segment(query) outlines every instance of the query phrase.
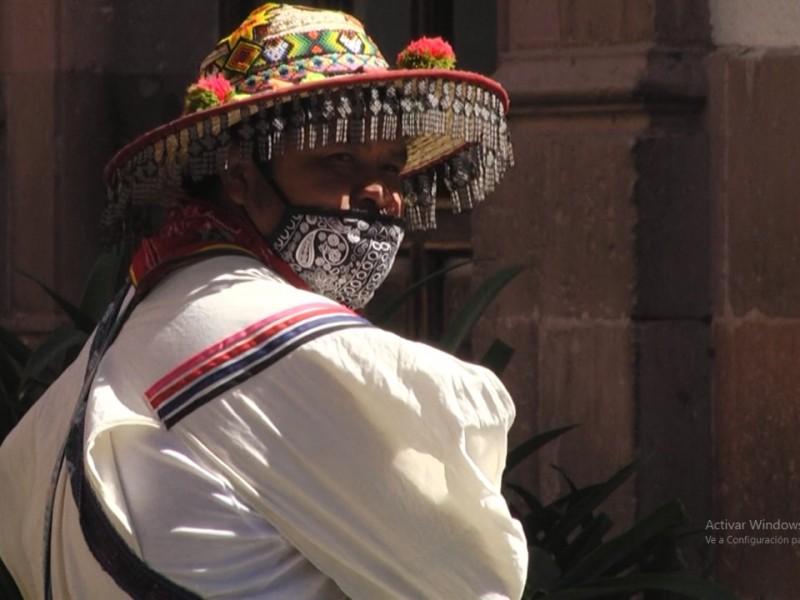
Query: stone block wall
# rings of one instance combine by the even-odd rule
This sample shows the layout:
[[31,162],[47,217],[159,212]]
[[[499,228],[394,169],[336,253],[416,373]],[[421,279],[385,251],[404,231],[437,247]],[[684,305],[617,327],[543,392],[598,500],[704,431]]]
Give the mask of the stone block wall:
[[[473,223],[475,255],[528,267],[491,308],[490,316],[479,329],[483,345],[496,335],[514,347],[519,355],[504,376],[517,402],[519,418],[512,445],[540,431],[576,423],[582,426],[539,453],[534,478],[551,500],[561,487],[558,474],[548,466],[557,463],[581,483],[597,482],[634,458],[634,407],[630,399],[633,383],[633,327],[629,316],[634,304],[633,287],[635,269],[634,208],[630,200],[636,177],[630,153],[644,121],[636,115],[612,125],[608,116],[575,116],[567,126],[557,117],[550,115],[537,118],[513,120],[517,166],[497,194],[475,212]],[[631,499],[619,495],[614,509],[620,522],[629,522],[633,515]],[[500,264],[494,261],[478,264],[476,277],[485,277]]]
[[[46,299],[35,295],[31,283],[14,274],[14,267],[30,268],[39,263],[42,256],[53,256],[54,218],[52,202],[56,186],[56,153],[53,146],[56,130],[53,102],[56,93],[55,70],[55,21],[50,6],[11,1],[0,4],[0,68],[2,75],[0,86],[4,116],[5,165],[3,250],[17,259],[17,263],[6,265],[3,275],[0,306],[7,309],[16,305],[27,305],[31,312],[43,310],[47,305]],[[23,219],[31,221],[30,231],[25,234],[14,226]],[[51,278],[53,266],[49,263],[39,275],[47,279]],[[25,47],[24,55],[16,49]]]
[[[800,91],[800,34],[796,3],[772,0],[759,6],[756,23],[751,2],[723,0],[706,2],[542,1],[499,3],[501,51],[498,75],[512,95],[511,123],[517,151],[517,169],[472,219],[476,256],[529,266],[480,325],[477,344],[500,336],[519,350],[505,377],[520,407],[515,441],[548,428],[579,420],[584,426],[545,451],[525,475],[546,494],[556,494],[559,484],[546,465],[555,461],[583,483],[598,480],[628,457],[650,458],[611,515],[632,520],[672,496],[682,499],[694,525],[703,531],[709,522],[740,527],[729,544],[707,544],[700,535],[685,549],[694,570],[710,572],[740,598],[796,597],[800,542],[790,528],[800,520],[794,500],[800,490],[796,463],[800,372],[795,366],[800,312],[800,171],[797,167],[800,123],[796,106]],[[496,266],[489,264],[475,270],[478,280]]]
[[[101,211],[105,195],[102,179],[102,168],[116,150],[150,128],[180,115],[184,88],[194,74],[199,56],[204,56],[217,40],[217,3],[136,1],[132,3],[76,0],[59,3],[57,27],[63,33],[58,37],[56,83],[58,89],[54,104],[58,129],[58,179],[55,238],[57,248],[55,285],[70,297],[79,297],[87,269],[97,252],[97,245],[84,242],[97,239],[97,216]],[[174,22],[184,22],[187,26],[175,28]]]
[[797,199],[800,188],[800,119],[795,107],[800,93],[800,54],[793,50],[728,47],[719,48],[708,60],[711,93],[707,117],[713,153],[712,174],[713,245],[715,262],[713,284],[715,369],[713,387],[715,446],[714,521],[743,525],[743,529],[723,532],[733,542],[715,547],[717,573],[743,597],[795,598],[800,587],[800,538],[793,529],[759,529],[754,523],[786,524],[800,522],[798,457],[800,449],[796,432],[800,429],[800,370],[797,365],[800,344],[800,204]]
[[[582,426],[544,449],[524,476],[551,499],[566,486],[548,465],[557,463],[583,485],[599,482],[636,457],[648,459],[645,469],[607,505],[612,517],[623,527],[670,499],[680,497],[696,527],[705,522],[711,510],[711,416],[709,160],[709,144],[702,117],[707,90],[703,59],[710,47],[707,5],[695,2],[576,1],[499,2],[501,52],[497,76],[510,92],[512,137],[515,142],[517,168],[473,218],[474,246],[478,258],[496,258],[499,264],[520,263],[528,267],[491,310],[477,333],[478,346],[499,335],[519,351],[505,377],[519,407],[512,444],[543,430],[578,422]],[[697,571],[706,560],[707,548],[697,542],[685,549]],[[498,265],[488,263],[475,270],[477,280]]]
[[[47,282],[70,299],[77,300],[97,251],[97,221],[105,195],[101,171],[113,152],[137,135],[180,114],[183,91],[195,73],[198,56],[203,56],[217,39],[218,8],[216,3],[142,1],[133,3],[113,3],[96,0],[47,1],[33,4],[24,0],[8,0],[0,5],[0,90],[4,112],[4,160],[3,229],[4,268],[0,285],[0,304],[5,322],[21,333],[34,337],[51,330],[60,319],[48,298],[17,270],[24,270]],[[190,27],[175,28],[174,22],[186,22],[186,14],[192,15]]]

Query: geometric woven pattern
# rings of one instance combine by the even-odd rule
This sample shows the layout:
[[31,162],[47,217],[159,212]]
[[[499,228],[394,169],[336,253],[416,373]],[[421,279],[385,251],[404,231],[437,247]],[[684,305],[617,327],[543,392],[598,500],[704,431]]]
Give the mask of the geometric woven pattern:
[[[299,83],[310,79],[389,68],[377,47],[365,32],[360,22],[348,15],[295,6],[268,4],[253,11],[240,27],[227,37],[222,39],[214,50],[201,65],[201,76],[224,75],[239,93],[255,93],[271,87],[271,80]],[[321,21],[320,15],[325,15],[325,21]]]

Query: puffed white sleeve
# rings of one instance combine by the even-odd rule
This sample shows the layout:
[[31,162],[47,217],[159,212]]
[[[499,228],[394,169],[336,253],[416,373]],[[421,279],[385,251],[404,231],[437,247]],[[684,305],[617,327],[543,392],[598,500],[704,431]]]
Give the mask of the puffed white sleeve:
[[527,547],[520,524],[511,517],[500,490],[508,432],[515,410],[506,390],[492,373],[427,346],[410,342],[372,327],[330,333],[306,344],[191,415],[176,427],[197,452],[216,465],[231,482],[294,546],[353,599],[515,599],[521,597],[527,566]]

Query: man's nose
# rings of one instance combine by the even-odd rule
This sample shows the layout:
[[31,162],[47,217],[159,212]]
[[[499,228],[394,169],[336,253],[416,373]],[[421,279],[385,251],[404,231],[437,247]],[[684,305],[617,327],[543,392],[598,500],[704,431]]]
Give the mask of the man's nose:
[[359,185],[353,192],[351,196],[351,208],[362,210],[394,213],[394,206],[396,202],[393,196],[383,183],[376,181]]

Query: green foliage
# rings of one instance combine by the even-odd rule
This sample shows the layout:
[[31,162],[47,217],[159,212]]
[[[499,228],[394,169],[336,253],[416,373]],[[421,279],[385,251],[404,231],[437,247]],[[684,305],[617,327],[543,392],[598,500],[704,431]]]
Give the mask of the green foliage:
[[570,431],[574,427],[564,427],[537,435],[509,453],[503,487],[512,512],[522,523],[529,545],[531,559],[524,599],[572,600],[608,598],[628,599],[635,593],[654,591],[677,593],[684,597],[713,600],[736,600],[733,594],[709,581],[684,575],[684,564],[678,548],[680,530],[686,523],[686,515],[678,500],[668,502],[643,518],[630,529],[609,540],[603,540],[613,527],[613,521],[601,509],[602,503],[631,477],[640,465],[636,462],[624,466],[604,482],[579,488],[558,468],[570,491],[545,506],[532,492],[510,482],[510,472],[547,443]]
[[30,274],[22,273],[39,285],[44,292],[48,294],[69,319],[69,323],[55,330],[32,350],[19,337],[0,326],[0,443],[37,399],[77,355],[113,297],[118,284],[123,258],[119,253],[105,253],[97,260],[89,277],[79,307],[72,304],[48,286]]

